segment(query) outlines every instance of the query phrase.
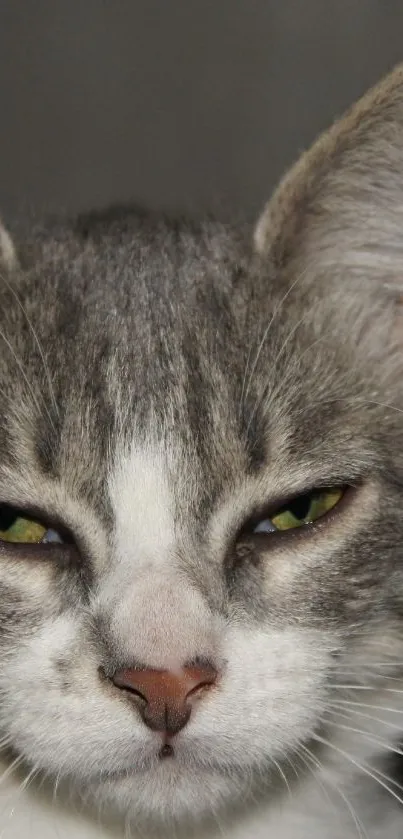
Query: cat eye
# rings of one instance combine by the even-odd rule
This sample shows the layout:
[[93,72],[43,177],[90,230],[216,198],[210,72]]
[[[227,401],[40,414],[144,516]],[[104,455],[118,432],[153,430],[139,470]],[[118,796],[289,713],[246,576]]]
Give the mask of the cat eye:
[[337,486],[324,489],[314,490],[297,496],[274,511],[269,518],[261,519],[253,529],[253,534],[263,534],[291,530],[314,523],[333,509],[341,500],[344,494],[345,489]]
[[27,517],[10,505],[4,504],[0,504],[0,542],[4,542],[24,544],[40,544],[52,542],[57,542],[62,543],[63,539],[57,531],[49,527],[32,518]]

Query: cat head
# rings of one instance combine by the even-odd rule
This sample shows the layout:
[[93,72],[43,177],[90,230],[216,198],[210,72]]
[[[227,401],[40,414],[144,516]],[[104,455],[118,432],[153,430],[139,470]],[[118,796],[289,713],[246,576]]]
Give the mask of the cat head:
[[[342,736],[334,714],[346,681],[372,691],[388,690],[388,677],[400,678],[403,658],[403,573],[401,563],[403,462],[401,308],[403,247],[403,69],[398,69],[324,136],[284,178],[253,234],[214,222],[173,221],[135,212],[114,212],[42,228],[35,224],[25,235],[1,232],[0,392],[0,729],[4,744],[29,765],[53,779],[67,779],[81,791],[133,818],[153,821],[198,819],[262,793],[279,795],[290,766],[308,749],[329,761]],[[369,750],[368,742],[358,737],[351,748],[356,757]]]

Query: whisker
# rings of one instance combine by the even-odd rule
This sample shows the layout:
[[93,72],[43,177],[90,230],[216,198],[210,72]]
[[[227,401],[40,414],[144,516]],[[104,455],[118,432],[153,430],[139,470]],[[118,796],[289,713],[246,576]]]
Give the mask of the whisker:
[[[369,687],[373,690],[385,689],[384,688],[385,679],[388,682],[395,682],[402,684],[403,680],[401,675],[397,676],[392,675],[386,672],[382,673],[368,670],[367,672],[362,671],[360,675],[360,681],[356,681],[347,687],[356,688],[363,684],[364,679],[368,680],[372,678],[373,682]],[[357,680],[358,673],[347,673],[344,671],[339,671],[340,676],[355,676]],[[331,687],[341,686],[339,682],[330,683]]]
[[[358,816],[352,804],[345,794],[336,783],[328,778],[326,778],[326,782],[335,790],[345,804],[350,814],[360,839],[369,839],[368,834],[361,820]],[[305,745],[300,744],[307,756],[313,763],[317,770],[321,772],[322,766],[320,762]],[[330,798],[323,784],[319,779],[314,771],[311,770],[317,782],[322,789],[328,800],[332,803]]]
[[327,720],[327,724],[342,730],[348,731],[359,734],[363,736],[375,745],[400,756],[403,756],[403,750],[395,747],[383,740],[373,733],[340,723],[338,723],[332,720]]
[[306,274],[304,270],[295,280],[287,290],[274,310],[258,347],[254,361],[251,368],[248,384],[245,391],[244,401],[246,401],[249,391],[251,382],[257,367],[262,350],[270,332],[272,326],[277,316],[291,292]]
[[366,714],[356,709],[349,709],[349,711],[341,711],[336,703],[334,706],[333,704],[329,707],[331,708],[331,712],[338,715],[351,720],[351,715],[358,716],[370,721],[378,723],[394,731],[398,732],[402,732],[402,725],[398,725],[374,716],[372,715]]
[[52,381],[49,369],[38,335],[28,314],[20,299],[18,294],[2,273],[0,271],[0,278],[1,280],[15,299],[23,314],[33,337],[42,361],[45,374],[47,381],[51,400],[56,416],[59,416],[59,412],[56,400]]
[[57,773],[56,777],[54,780],[52,794],[52,802],[55,803],[57,799],[57,795],[61,778],[62,772],[60,768]]
[[[17,756],[7,767],[0,775],[0,785],[6,781],[14,772],[17,769],[22,765],[24,761],[21,756]],[[5,810],[10,802],[10,797],[8,797],[2,802],[2,807],[1,814],[3,817]],[[11,803],[13,803],[17,794],[18,797],[20,787],[18,787],[17,790],[13,787],[11,799]],[[7,818],[10,818],[10,814],[9,812]],[[3,830],[0,836],[1,838],[3,835]]]
[[[14,349],[4,334],[4,333],[0,328],[0,336],[8,348],[11,354],[14,359],[30,393],[33,401],[39,414],[41,414],[41,409],[40,404],[35,393],[31,384],[23,368],[22,364],[20,360],[16,354]],[[52,428],[55,432],[55,429],[54,423],[45,402],[43,402],[44,408],[45,410]]]
[[[361,771],[377,783],[395,799],[401,804],[403,804],[403,799],[386,783],[381,779],[384,778],[390,783],[395,783],[392,779],[377,770],[370,770],[366,765],[361,764],[350,755],[342,749],[319,735],[315,734],[312,736],[316,741],[328,748],[332,749],[338,753],[353,765],[360,771]],[[381,777],[377,777],[378,774]]]
[[337,701],[340,706],[349,706],[369,709],[374,710],[384,711],[397,714],[403,714],[403,709],[391,708],[387,706],[383,706],[366,703],[352,700],[344,699],[338,699]]
[[0,775],[0,785],[12,775],[16,769],[24,763],[24,758],[19,755],[14,759]]
[[297,780],[299,780],[300,777],[297,769],[294,763],[288,754],[285,759],[286,759],[295,775]]
[[[371,668],[378,667],[390,667],[403,666],[403,661],[398,660],[394,660],[390,661],[374,662],[370,661],[366,662],[364,661],[360,662],[360,667],[367,667]],[[349,672],[355,673],[356,671],[352,669]]]
[[34,401],[38,411],[40,414],[40,407],[35,394],[31,385],[26,375],[21,362],[17,356],[11,344],[8,340],[0,328],[0,336],[8,348],[14,359],[21,373]]
[[277,771],[282,779],[283,780],[288,792],[289,797],[292,799],[292,793],[286,776],[280,764],[273,758],[272,757],[272,761]]
[[[288,334],[274,360],[272,366],[275,368],[284,352],[289,342],[298,329],[310,315],[309,311],[301,317]],[[260,396],[256,399],[247,424],[246,433],[248,432],[252,422],[258,410],[264,399],[266,391],[264,388]]]
[[377,400],[362,400],[367,404],[371,404],[388,409],[393,410],[399,413],[403,413],[403,410],[394,405],[386,403],[375,401]]
[[[27,790],[29,786],[34,780],[40,770],[36,767],[33,767],[27,774],[23,781],[19,785],[17,789],[15,790],[11,800],[11,802],[7,801],[7,808],[11,803],[11,807],[8,811],[7,818],[8,822],[11,822],[13,818],[18,804],[23,793]],[[3,836],[3,831],[0,835]]]
[[371,685],[362,685],[354,683],[348,684],[350,683],[335,683],[330,683],[330,687],[335,690],[345,689],[354,690],[358,690],[373,691],[379,689],[375,686]]
[[19,794],[20,794],[25,791],[39,773],[39,771],[40,771],[38,767],[33,767],[30,772],[29,771],[25,778],[21,783],[19,787]]
[[351,689],[355,691],[359,690],[362,691],[367,691],[382,690],[382,692],[392,693],[399,694],[403,694],[403,689],[393,688],[389,688],[385,686],[375,686],[355,684],[346,684],[334,683],[331,685],[332,689]]
[[[298,748],[297,753],[300,759],[302,759],[304,764],[313,776],[317,784],[323,792],[329,802],[333,807],[333,803],[327,790],[326,789],[324,784],[317,774],[317,771],[321,771],[322,768],[320,763],[312,754],[309,749],[301,743]],[[305,751],[306,757],[302,754],[301,755],[301,750]],[[314,768],[310,765],[309,760],[313,763]]]
[[239,405],[239,409],[238,416],[241,416],[244,404],[244,395],[249,366],[252,349],[252,343],[249,348],[243,378],[242,382],[242,386]]

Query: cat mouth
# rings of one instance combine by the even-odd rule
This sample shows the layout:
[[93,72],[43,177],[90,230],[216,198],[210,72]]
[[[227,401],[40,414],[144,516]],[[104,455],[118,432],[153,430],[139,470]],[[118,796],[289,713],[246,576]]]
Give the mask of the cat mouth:
[[[106,769],[92,775],[91,782],[111,783],[129,779],[138,775],[145,775],[157,771],[164,766],[176,767],[178,771],[186,771],[189,763],[187,756],[179,755],[179,750],[166,737],[161,745],[148,754],[141,757],[138,761],[134,760],[129,764],[124,765],[120,768],[110,770]],[[192,760],[193,768],[195,768],[195,762]]]
[[171,743],[167,741],[161,747],[158,753],[158,756],[160,760],[164,760],[168,758],[173,758],[175,755],[174,748]]
[[212,756],[207,760],[198,760],[196,754],[184,753],[170,742],[164,742],[158,749],[147,755],[142,755],[141,759],[111,770],[105,769],[93,775],[89,780],[90,782],[111,784],[129,780],[140,775],[144,776],[148,774],[157,773],[174,772],[179,775],[186,774],[190,771],[198,773],[209,772],[216,772],[221,776],[229,774],[234,775],[241,768],[234,765],[230,768]]

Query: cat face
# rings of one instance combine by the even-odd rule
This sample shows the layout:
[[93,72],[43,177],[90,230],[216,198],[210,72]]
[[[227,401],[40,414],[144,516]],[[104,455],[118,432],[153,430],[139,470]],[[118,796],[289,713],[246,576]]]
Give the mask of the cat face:
[[400,223],[403,168],[402,152],[389,143],[403,119],[401,70],[391,81],[319,144],[286,179],[263,216],[255,236],[214,223],[175,223],[135,213],[111,214],[31,232],[14,249],[3,232],[0,385],[2,396],[0,411],[0,730],[4,740],[26,763],[131,817],[154,820],[200,818],[254,799],[258,792],[279,797],[290,767],[307,747],[329,761],[339,737],[332,716],[346,681],[379,692],[399,676],[403,656],[400,486],[403,478],[399,341]]

